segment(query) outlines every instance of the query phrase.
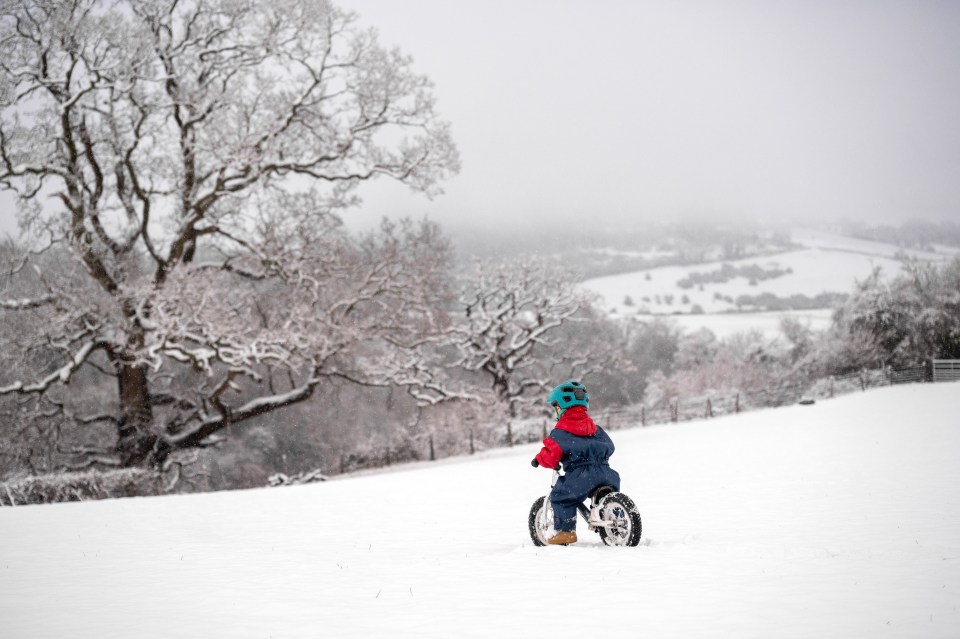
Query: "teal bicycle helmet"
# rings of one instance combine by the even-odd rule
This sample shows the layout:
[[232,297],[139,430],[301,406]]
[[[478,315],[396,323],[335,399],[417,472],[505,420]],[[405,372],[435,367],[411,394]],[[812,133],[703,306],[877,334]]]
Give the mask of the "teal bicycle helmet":
[[548,396],[548,404],[556,409],[558,420],[564,411],[573,406],[589,407],[589,400],[586,388],[577,381],[571,380],[559,385],[552,390]]

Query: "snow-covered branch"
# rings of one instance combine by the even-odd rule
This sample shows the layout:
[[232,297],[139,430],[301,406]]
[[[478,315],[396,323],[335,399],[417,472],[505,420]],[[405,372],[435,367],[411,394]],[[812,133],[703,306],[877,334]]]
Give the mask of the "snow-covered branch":
[[0,388],[0,395],[12,393],[43,393],[56,383],[65,384],[69,383],[71,377],[84,363],[98,345],[95,340],[90,340],[81,346],[72,356],[67,363],[49,375],[35,383],[26,383],[19,381]]
[[249,401],[244,404],[216,416],[209,416],[190,427],[176,434],[167,437],[166,441],[171,447],[176,449],[200,446],[205,440],[232,423],[238,423],[246,420],[305,400],[310,397],[321,380],[316,377],[310,377],[300,386],[288,392],[260,397]]
[[23,310],[35,308],[49,304],[56,299],[54,295],[45,295],[37,298],[28,298],[0,300],[0,310]]

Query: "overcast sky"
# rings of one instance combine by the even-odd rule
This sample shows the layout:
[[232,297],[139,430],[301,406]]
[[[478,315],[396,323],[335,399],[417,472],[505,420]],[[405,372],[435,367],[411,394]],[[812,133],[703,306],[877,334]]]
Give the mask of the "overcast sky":
[[[389,182],[364,185],[364,209],[348,216],[362,225],[385,214],[428,215],[445,223],[484,223],[505,229],[575,219],[613,225],[624,221],[718,215],[760,220],[869,219],[886,222],[912,218],[960,220],[960,1],[814,0],[699,1],[431,0],[338,0],[343,7],[357,11],[363,24],[378,28],[384,44],[395,45],[414,57],[416,69],[433,79],[440,112],[451,124],[462,155],[462,173],[446,185],[446,194],[431,202]],[[0,224],[12,222],[8,204]]]
[[511,226],[520,220],[539,223],[549,217],[615,224],[623,220],[718,215],[760,220],[851,219],[894,221],[911,218],[960,220],[960,2],[863,0],[715,1],[409,0],[340,0],[340,5],[358,12],[363,23],[378,27],[383,44],[396,45],[414,57],[416,69],[434,80],[440,113],[450,121],[462,154],[463,170],[434,202],[410,195],[397,185],[379,184],[368,190],[361,220],[389,213],[427,214],[442,221],[465,220]]

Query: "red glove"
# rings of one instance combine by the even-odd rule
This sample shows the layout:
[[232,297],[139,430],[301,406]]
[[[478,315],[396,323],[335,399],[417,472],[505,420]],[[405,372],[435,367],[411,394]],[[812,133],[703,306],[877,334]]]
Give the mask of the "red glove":
[[555,469],[559,466],[563,453],[559,445],[549,437],[543,441],[544,445],[542,449],[537,455],[534,460],[541,466],[546,468]]

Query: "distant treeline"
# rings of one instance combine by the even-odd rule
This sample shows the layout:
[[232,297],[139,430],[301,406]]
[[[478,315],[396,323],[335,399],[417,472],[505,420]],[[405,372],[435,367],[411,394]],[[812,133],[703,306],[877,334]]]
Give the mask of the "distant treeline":
[[887,225],[868,226],[861,223],[851,223],[845,226],[844,231],[854,237],[887,243],[907,248],[932,250],[936,244],[954,247],[960,247],[960,223],[949,221],[934,222],[922,221],[910,221],[897,226]]
[[776,254],[793,247],[788,234],[764,232],[756,228],[725,227],[717,225],[674,223],[639,223],[634,227],[616,225],[611,226],[576,223],[555,226],[547,233],[532,228],[529,232],[504,233],[499,229],[450,229],[450,236],[458,258],[463,264],[475,258],[497,258],[518,255],[534,255],[573,270],[583,279],[640,271],[664,266],[689,265],[722,260],[732,260]]
[[812,297],[801,294],[796,294],[785,297],[781,297],[766,292],[758,295],[739,295],[734,302],[740,307],[751,307],[768,311],[805,310],[832,308],[842,303],[848,298],[848,294],[824,292]]
[[725,263],[718,269],[707,272],[692,272],[677,282],[678,286],[683,289],[689,289],[695,286],[714,283],[725,283],[737,277],[742,277],[749,280],[751,284],[770,279],[774,279],[792,273],[792,268],[781,269],[776,267],[767,268],[754,264],[739,266],[740,267]]

